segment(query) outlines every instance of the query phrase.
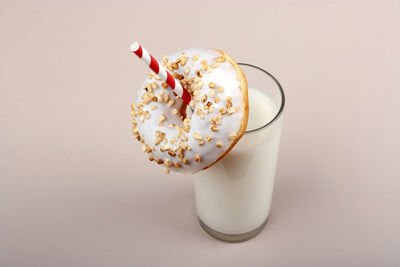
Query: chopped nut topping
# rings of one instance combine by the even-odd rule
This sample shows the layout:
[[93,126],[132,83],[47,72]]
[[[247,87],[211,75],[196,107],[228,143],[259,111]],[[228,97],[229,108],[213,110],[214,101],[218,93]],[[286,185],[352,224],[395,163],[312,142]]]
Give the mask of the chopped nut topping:
[[196,162],[200,162],[201,159],[199,155],[197,154],[196,153],[195,160]]
[[131,110],[134,111],[135,111],[135,103],[132,103],[131,106]]
[[173,163],[176,168],[181,168],[182,167],[179,162],[175,162]]
[[206,143],[202,140],[199,140],[198,145],[201,146],[205,144]]
[[178,111],[175,107],[173,110],[172,108],[172,113],[176,115],[178,112]]
[[207,70],[208,65],[206,61],[204,60],[201,61],[202,68],[203,70]]
[[160,81],[161,79],[162,78],[157,75],[155,75],[155,79]]
[[166,159],[165,158],[164,163],[167,167],[171,167],[172,166],[172,162],[168,159]]
[[202,80],[199,80],[199,82],[197,84],[199,88],[199,89],[203,89],[202,88],[204,84]]
[[144,115],[145,119],[150,119],[150,115],[149,111],[145,111]]
[[165,54],[163,57],[163,65],[164,65],[168,62],[168,58]]
[[218,91],[222,93],[224,90],[225,89],[221,86],[219,86],[218,89]]
[[164,168],[165,173],[168,174],[170,173],[170,169],[168,168]]
[[144,102],[140,102],[143,103],[145,105],[149,104],[152,100],[153,95],[151,94],[145,93],[140,97],[142,98]]
[[168,106],[172,106],[174,104],[175,100],[174,99],[170,99],[168,102]]
[[189,160],[188,162],[187,158],[183,157],[181,160],[182,163],[187,165],[188,163],[189,165]]
[[163,101],[164,103],[168,103],[169,99],[169,95],[167,93],[165,96],[164,94]]
[[216,58],[215,61],[218,62],[222,63],[226,61],[226,58],[224,56],[220,56]]
[[236,133],[232,133],[231,135],[230,133],[229,140],[231,140],[232,141],[236,139],[237,136]]
[[221,123],[221,121],[219,117],[217,116],[215,117],[210,119],[211,124],[216,125],[220,125]]
[[216,87],[214,82],[210,82],[209,85],[209,87],[213,89],[214,88]]
[[215,132],[219,131],[218,130],[218,127],[214,125],[215,126],[211,126],[211,130]]
[[223,146],[222,141],[221,143],[220,141],[216,143],[216,146],[220,148]]
[[171,64],[172,69],[178,69],[178,64],[175,62]]
[[152,79],[154,77],[154,73],[151,73],[147,75],[148,79]]
[[209,135],[205,138],[207,142],[211,142],[212,141],[212,137],[213,136]]
[[168,86],[164,81],[161,85],[165,90]]
[[166,135],[164,132],[160,132],[160,135],[161,141],[164,140],[164,139]]
[[155,105],[153,105],[149,108],[152,110],[158,109],[157,108],[157,106]]
[[173,150],[169,149],[168,148],[168,153],[171,157],[175,157],[176,155],[176,154]]
[[194,138],[198,140],[202,140],[202,136],[198,133],[196,131],[193,135]]
[[166,116],[163,114],[162,113],[159,117],[159,122],[161,123],[165,121],[166,120],[167,120]]
[[216,62],[212,64],[211,67],[214,68],[218,68],[219,64],[220,63]]
[[172,73],[172,76],[177,79],[180,80],[184,79],[184,76],[176,72]]
[[188,125],[184,125],[183,129],[185,132],[189,132],[190,130],[190,125],[186,124]]
[[157,100],[158,102],[162,102],[163,100],[163,96],[165,95],[164,91],[161,91],[157,93]]
[[236,108],[232,107],[231,108],[230,107],[228,111],[229,115],[235,114],[234,113],[236,112]]
[[206,94],[204,95],[203,95],[202,99],[201,97],[201,102],[204,103],[207,101],[207,96]]
[[187,67],[184,72],[185,75],[188,75],[190,73],[190,69],[191,68]]
[[160,151],[163,152],[168,150],[169,148],[169,146],[167,145],[161,145],[160,147]]
[[181,60],[181,65],[184,66],[185,66],[185,65],[187,62],[188,58],[186,57],[182,57]]
[[168,62],[165,64],[166,68],[170,71],[171,71],[175,70],[172,68],[172,64]]
[[197,70],[199,71],[196,71],[196,75],[201,78],[203,75],[202,71],[201,70]]
[[206,70],[209,74],[210,73],[214,70],[210,67],[212,66],[207,66]]
[[146,92],[152,93],[153,92],[153,88],[151,83],[147,83],[144,88]]
[[153,89],[155,89],[159,88],[159,84],[157,82],[153,82],[152,87],[153,85]]
[[214,102],[217,103],[221,102],[220,101],[220,99],[217,95],[217,98],[216,96]]
[[224,108],[220,108],[219,111],[219,113],[223,115],[226,114],[227,110]]
[[150,145],[146,144],[146,153],[150,153],[152,151],[152,147]]
[[199,55],[196,55],[191,58],[193,59],[191,60],[196,61],[201,57]]

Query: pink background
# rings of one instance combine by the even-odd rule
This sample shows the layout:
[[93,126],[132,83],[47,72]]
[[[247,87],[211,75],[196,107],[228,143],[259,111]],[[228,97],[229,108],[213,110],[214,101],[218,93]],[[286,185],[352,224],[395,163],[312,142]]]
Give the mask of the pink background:
[[[156,1],[75,1],[0,1],[0,266],[291,266],[400,266],[400,104],[400,1],[278,1],[245,3],[226,1],[217,4],[205,1],[174,1],[167,5]],[[224,49],[238,60],[258,65],[272,72],[283,83],[287,96],[287,106],[270,223],[260,235],[248,242],[237,244],[222,243],[207,236],[200,228],[196,220],[192,178],[174,174],[167,176],[146,159],[130,132],[130,106],[147,70],[129,51],[130,43],[138,39],[158,58],[181,47],[204,46]]]

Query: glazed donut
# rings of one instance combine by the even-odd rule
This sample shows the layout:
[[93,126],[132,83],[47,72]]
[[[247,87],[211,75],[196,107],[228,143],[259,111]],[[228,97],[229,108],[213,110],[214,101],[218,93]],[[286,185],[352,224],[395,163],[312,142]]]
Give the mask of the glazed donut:
[[142,143],[142,151],[148,154],[150,160],[163,165],[167,174],[171,170],[186,173],[193,173],[208,168],[220,160],[228,153],[244,134],[248,119],[248,98],[246,78],[237,63],[226,53],[220,50],[204,48],[193,48],[175,52],[163,58],[162,64],[183,86],[192,95],[192,100],[188,105],[167,86],[155,73],[149,73],[138,93],[137,102],[132,104],[133,128],[133,133],[136,139]]

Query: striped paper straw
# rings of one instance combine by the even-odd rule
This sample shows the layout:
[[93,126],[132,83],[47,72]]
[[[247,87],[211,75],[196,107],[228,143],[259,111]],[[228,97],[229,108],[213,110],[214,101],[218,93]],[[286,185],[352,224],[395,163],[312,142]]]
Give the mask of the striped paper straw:
[[187,90],[183,88],[179,81],[178,81],[162,66],[158,63],[150,53],[137,42],[136,42],[131,45],[131,51],[135,54],[146,63],[151,70],[156,74],[178,95],[188,104],[191,100],[191,96]]

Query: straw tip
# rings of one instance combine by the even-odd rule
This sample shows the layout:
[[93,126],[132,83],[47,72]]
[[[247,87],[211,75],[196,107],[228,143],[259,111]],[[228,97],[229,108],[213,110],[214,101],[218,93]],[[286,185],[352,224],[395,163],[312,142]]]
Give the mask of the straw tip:
[[135,42],[131,44],[130,48],[132,52],[134,52],[138,50],[140,46],[138,42]]

